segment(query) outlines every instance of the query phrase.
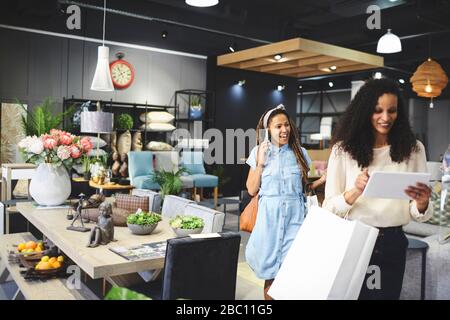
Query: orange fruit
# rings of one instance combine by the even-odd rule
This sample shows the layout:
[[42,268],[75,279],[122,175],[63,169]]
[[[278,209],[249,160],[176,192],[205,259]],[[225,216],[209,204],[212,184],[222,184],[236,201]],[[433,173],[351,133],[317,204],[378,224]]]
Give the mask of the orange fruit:
[[37,270],[45,270],[52,269],[53,266],[49,262],[45,262],[41,261],[41,263],[40,261],[36,267]]
[[18,251],[20,252],[25,249],[25,243],[20,243],[18,246]]
[[25,244],[25,248],[28,249],[35,249],[37,247],[37,243],[36,243],[33,241],[29,241]]
[[57,261],[62,262],[64,261],[64,257],[62,256],[58,256]]
[[57,261],[57,258],[56,257],[52,257],[47,261],[52,264],[56,261]]
[[58,261],[56,261],[52,263],[52,267],[56,269],[56,268],[60,268],[61,267],[61,263]]

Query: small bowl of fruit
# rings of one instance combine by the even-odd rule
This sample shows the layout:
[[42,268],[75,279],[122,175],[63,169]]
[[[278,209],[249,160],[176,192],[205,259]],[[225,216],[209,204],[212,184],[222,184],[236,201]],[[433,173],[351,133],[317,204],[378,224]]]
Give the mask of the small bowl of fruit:
[[51,257],[47,255],[46,255],[41,258],[39,262],[35,264],[34,269],[35,272],[45,274],[52,273],[56,273],[60,271],[64,266],[64,256],[61,256],[63,255]]
[[44,256],[47,252],[46,246],[45,245],[43,241],[29,241],[25,243],[19,243],[17,246],[17,250],[19,254],[20,255],[26,260],[38,260]]

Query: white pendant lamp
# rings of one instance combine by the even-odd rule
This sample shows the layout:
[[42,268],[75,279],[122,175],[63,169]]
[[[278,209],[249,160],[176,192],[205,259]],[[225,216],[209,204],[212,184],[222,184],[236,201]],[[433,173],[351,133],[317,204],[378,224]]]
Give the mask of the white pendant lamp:
[[106,7],[106,0],[104,0],[104,6],[103,29],[103,41],[102,46],[98,46],[98,59],[96,68],[94,76],[91,87],[91,90],[98,91],[114,91],[109,65],[109,47],[104,46],[105,36],[105,29]]
[[401,42],[399,37],[392,33],[391,34],[391,29],[388,29],[387,33],[380,38],[377,45],[377,52],[380,53],[392,53],[401,52],[402,50]]
[[197,7],[208,7],[213,6],[218,4],[220,2],[217,0],[185,0],[186,4]]

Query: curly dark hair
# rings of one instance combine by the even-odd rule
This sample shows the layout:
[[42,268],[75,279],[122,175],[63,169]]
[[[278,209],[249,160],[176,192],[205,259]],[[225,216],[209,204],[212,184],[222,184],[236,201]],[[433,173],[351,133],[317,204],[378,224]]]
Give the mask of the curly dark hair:
[[395,162],[401,162],[410,158],[411,153],[418,150],[417,143],[408,120],[404,105],[398,85],[394,81],[385,78],[381,79],[372,79],[367,81],[359,90],[341,118],[331,141],[332,145],[339,143],[339,148],[349,153],[361,168],[368,167],[373,159],[373,150],[375,142],[375,133],[371,123],[371,119],[377,105],[379,97],[386,93],[396,95],[398,99],[397,112],[397,117],[388,135],[388,142],[391,146],[390,153],[391,159]]

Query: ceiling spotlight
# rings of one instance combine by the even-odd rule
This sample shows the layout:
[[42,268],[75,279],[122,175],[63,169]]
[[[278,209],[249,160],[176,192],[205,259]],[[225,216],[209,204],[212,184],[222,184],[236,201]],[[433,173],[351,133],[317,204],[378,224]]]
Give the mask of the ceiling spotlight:
[[275,60],[278,61],[282,58],[282,55],[280,54],[276,54],[274,57]]
[[301,89],[303,88],[302,85],[299,85],[298,88]]
[[377,72],[374,74],[374,78],[377,79],[381,79],[382,77],[382,73],[381,72]]
[[162,30],[161,37],[164,39],[166,39],[168,35],[168,33],[165,29],[163,32]]
[[242,87],[243,86],[245,85],[246,81],[247,80],[239,80],[238,83],[238,85]]
[[333,65],[328,68],[332,71],[335,71],[337,68],[337,66]]
[[197,7],[208,7],[213,6],[218,4],[220,2],[217,0],[185,0],[186,4]]
[[399,81],[399,83],[404,84],[405,82],[405,80],[401,78],[397,81]]
[[278,85],[277,88],[278,91],[283,91],[285,89],[285,85]]
[[334,84],[331,80],[329,83],[328,81],[328,85],[331,89],[334,85]]
[[391,29],[388,29],[387,33],[380,38],[377,45],[377,52],[380,53],[392,53],[401,52],[402,50],[401,42],[399,37],[392,33],[391,34]]
[[235,52],[235,48],[236,46],[237,45],[233,44],[229,46],[229,49],[231,52]]

